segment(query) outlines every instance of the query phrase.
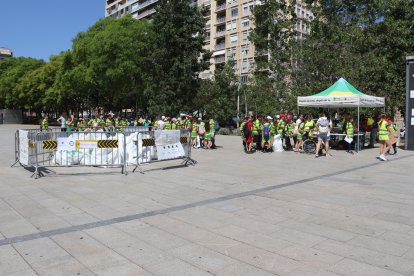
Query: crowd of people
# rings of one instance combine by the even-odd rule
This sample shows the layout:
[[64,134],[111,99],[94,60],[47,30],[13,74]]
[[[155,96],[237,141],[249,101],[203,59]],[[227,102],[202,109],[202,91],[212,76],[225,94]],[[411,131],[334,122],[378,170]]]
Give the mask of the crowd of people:
[[[114,116],[114,114],[102,115],[81,115],[77,117],[73,115],[67,116],[64,112],[56,121],[61,127],[61,131],[65,132],[80,131],[94,131],[101,129],[109,131],[113,130],[122,131],[123,128],[128,127],[145,126],[149,128],[149,130],[173,130],[186,129],[191,131],[191,143],[193,148],[200,148],[211,149],[215,148],[215,134],[219,124],[211,117],[205,119],[185,114],[176,117],[156,116],[153,121],[149,116],[138,116],[135,118],[130,118],[119,116]],[[41,131],[49,131],[49,116],[45,114],[40,124]]]
[[240,128],[243,144],[243,148],[246,153],[261,152],[272,152],[276,143],[285,151],[304,152],[303,147],[304,142],[308,139],[314,139],[316,146],[315,157],[320,157],[322,148],[325,148],[325,156],[330,156],[331,137],[335,135],[337,141],[345,141],[342,145],[346,144],[345,148],[347,153],[353,154],[352,147],[356,147],[357,138],[355,138],[357,134],[359,135],[363,146],[365,142],[365,133],[370,132],[369,147],[373,147],[377,140],[380,144],[380,154],[378,158],[383,161],[387,161],[386,156],[393,147],[393,154],[397,154],[397,136],[398,130],[396,124],[384,114],[380,116],[361,116],[359,124],[352,115],[345,114],[339,119],[337,113],[332,119],[327,112],[323,112],[317,120],[311,114],[295,116],[292,113],[276,115],[273,119],[271,116],[247,116],[241,124]]
[[[392,120],[384,115],[378,116],[361,116],[358,124],[353,115],[345,114],[339,118],[337,114],[331,118],[328,113],[324,111],[317,120],[310,114],[295,116],[290,113],[273,116],[248,116],[240,123],[240,130],[243,142],[243,148],[246,153],[261,152],[273,152],[276,144],[279,149],[286,151],[304,152],[304,142],[312,138],[316,148],[314,152],[316,157],[320,157],[322,149],[325,149],[325,156],[331,156],[330,151],[332,136],[339,137],[345,147],[347,153],[353,154],[352,148],[356,146],[356,134],[360,135],[363,146],[365,141],[365,133],[370,132],[368,147],[373,147],[376,142],[380,142],[380,160],[386,161],[386,155],[391,153],[389,149],[393,148],[393,154],[397,154],[397,126]],[[215,134],[219,127],[217,122],[211,116],[207,119],[184,114],[176,117],[156,116],[153,121],[149,116],[138,116],[134,119],[118,116],[112,114],[95,116],[83,115],[77,117],[73,115],[69,116],[63,114],[56,120],[61,126],[61,131],[84,131],[101,129],[108,130],[121,130],[125,127],[132,126],[147,126],[151,130],[169,130],[186,129],[191,132],[191,144],[193,148],[201,148],[210,149],[215,148]],[[48,116],[46,114],[41,122],[41,130],[48,130],[49,126]]]

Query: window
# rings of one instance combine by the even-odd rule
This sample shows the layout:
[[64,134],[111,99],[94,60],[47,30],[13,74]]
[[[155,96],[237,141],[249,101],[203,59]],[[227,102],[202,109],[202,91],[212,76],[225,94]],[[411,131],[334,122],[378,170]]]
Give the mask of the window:
[[227,57],[230,59],[235,59],[236,53],[236,47],[231,48],[227,49]]
[[243,31],[243,35],[242,33],[243,37],[243,42],[246,42],[247,41],[249,36],[249,32],[247,31]]
[[243,18],[241,22],[243,28],[248,28],[249,26],[249,18],[247,17],[245,18]]
[[233,17],[237,17],[238,15],[238,8],[236,7],[237,8],[232,8],[231,11],[231,16]]
[[242,55],[243,57],[247,57],[249,53],[249,48],[245,46],[242,48]]
[[230,40],[232,44],[237,44],[238,38],[237,34],[232,35],[230,36]]
[[232,21],[227,23],[227,31],[235,31],[237,28],[237,21],[235,20]]
[[247,83],[248,81],[248,75],[242,75],[240,78],[241,83]]

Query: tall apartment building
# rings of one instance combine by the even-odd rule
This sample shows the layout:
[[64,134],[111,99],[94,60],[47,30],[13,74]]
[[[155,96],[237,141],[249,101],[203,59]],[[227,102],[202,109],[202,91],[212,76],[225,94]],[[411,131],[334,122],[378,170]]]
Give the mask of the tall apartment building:
[[13,53],[10,49],[2,47],[0,47],[0,60],[3,59],[13,57]]
[[[249,73],[254,69],[254,60],[255,54],[254,45],[248,40],[249,34],[254,27],[252,20],[252,15],[255,5],[261,4],[259,0],[189,0],[192,4],[200,6],[207,6],[207,11],[203,14],[207,21],[205,28],[207,34],[205,40],[205,48],[213,53],[212,56],[210,70],[201,74],[201,78],[208,78],[214,73],[215,69],[225,64],[228,60],[232,59],[235,63],[234,67],[236,74],[240,76],[241,82],[247,82]],[[106,16],[119,17],[129,13],[135,18],[139,19],[144,18],[149,18],[156,12],[155,8],[157,0],[106,0]],[[302,18],[308,18],[312,16],[310,12],[301,1],[297,1],[296,10],[299,20],[295,27],[298,32],[298,39],[302,39],[305,35],[309,33],[309,29]]]

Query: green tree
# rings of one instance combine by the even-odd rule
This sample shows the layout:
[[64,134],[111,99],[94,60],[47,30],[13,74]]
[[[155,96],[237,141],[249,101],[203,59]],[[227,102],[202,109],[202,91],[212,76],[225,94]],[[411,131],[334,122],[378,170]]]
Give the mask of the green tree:
[[158,0],[157,12],[154,17],[153,28],[155,34],[155,38],[152,45],[151,54],[150,86],[147,88],[146,94],[149,100],[149,106],[148,111],[154,114],[167,114],[172,115],[176,114],[180,111],[191,111],[194,107],[194,101],[200,84],[199,73],[208,68],[209,64],[210,53],[203,49],[205,32],[204,30],[205,22],[201,12],[197,7],[190,5],[190,1],[186,0]]
[[222,69],[216,69],[214,76],[212,80],[202,80],[200,90],[197,96],[195,103],[199,110],[213,117],[222,122],[236,115],[237,111],[237,99],[238,79],[234,72],[233,66],[235,61],[228,61]]
[[[138,101],[144,108],[146,105],[143,92],[147,85],[147,75],[149,63],[150,46],[153,38],[150,23],[145,20],[135,20],[130,16],[126,16],[119,19],[107,18],[100,20],[86,32],[78,34],[73,41],[73,53],[69,62],[70,71],[62,77],[63,88],[73,82],[73,92],[80,87],[84,97],[89,99],[86,103],[91,107],[102,107],[106,110],[136,107]],[[90,94],[94,96],[85,96]]]
[[25,109],[27,100],[25,96],[28,96],[19,89],[18,88],[19,84],[24,77],[45,64],[43,60],[39,60],[31,58],[12,58],[0,61],[0,105],[6,108],[19,109]]
[[258,111],[265,112],[269,114],[275,112],[274,108],[280,109],[281,105],[285,108],[293,108],[292,103],[287,100],[292,90],[292,84],[291,80],[296,58],[295,51],[297,42],[295,38],[296,32],[294,27],[297,21],[295,6],[296,1],[286,0],[264,0],[254,8],[253,16],[255,27],[250,36],[250,40],[254,43],[256,51],[256,70],[254,80],[249,86],[249,91],[254,94],[250,97],[257,97],[260,99],[267,98],[270,102],[260,103],[257,108]]
[[[344,77],[362,91],[368,94],[385,97],[388,111],[392,113],[404,103],[405,85],[405,56],[413,54],[414,34],[413,20],[414,12],[412,7],[413,1],[393,0],[388,1],[378,0],[371,1],[365,0],[324,0],[318,1],[318,5],[313,5],[313,13],[315,17],[311,24],[311,34],[303,43],[300,53],[300,70],[296,73],[295,84],[295,94],[309,95],[321,91],[334,82],[340,77]],[[306,1],[310,3],[315,1]]]

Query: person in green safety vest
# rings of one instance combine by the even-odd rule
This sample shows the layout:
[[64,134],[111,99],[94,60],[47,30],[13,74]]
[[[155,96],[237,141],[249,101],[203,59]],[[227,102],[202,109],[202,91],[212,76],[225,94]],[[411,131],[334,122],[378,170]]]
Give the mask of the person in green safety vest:
[[[355,126],[353,117],[350,114],[346,122],[345,131],[346,137],[350,140],[348,142],[347,153],[353,154],[353,152],[351,150],[351,145],[353,140],[354,135],[354,132]],[[352,139],[352,142],[351,140],[349,139]]]
[[41,131],[48,131],[49,129],[48,115],[46,115],[48,114],[44,115],[43,119],[42,119],[40,127]]
[[303,139],[307,139],[309,136],[311,132],[314,127],[315,124],[314,123],[313,119],[311,115],[307,115],[306,118],[306,122],[304,128],[304,135]]
[[298,127],[297,134],[297,142],[295,146],[295,152],[300,152],[301,150],[302,145],[303,137],[306,132],[305,131],[305,126],[307,122],[307,116],[305,117],[303,117]]
[[261,150],[261,135],[262,128],[261,117],[259,117],[253,119],[252,133],[253,135],[253,143],[257,144],[256,145],[256,149],[258,150]]
[[171,122],[171,118],[167,117],[166,117],[164,121],[165,125],[164,126],[164,130],[171,130],[172,127]]
[[198,127],[199,125],[196,118],[193,118],[191,122],[191,135],[192,147],[195,148],[196,148],[197,144],[197,139]]
[[79,118],[78,127],[78,131],[84,131],[88,124],[87,118],[86,120],[82,115]]
[[177,130],[179,127],[178,123],[176,118],[172,118],[171,121],[171,130]]
[[286,123],[284,131],[285,141],[286,150],[292,150],[292,146],[291,139],[293,136],[294,131],[296,126],[295,122],[291,119],[288,119]]
[[380,121],[378,122],[379,132],[380,152],[380,154],[379,159],[383,161],[384,161],[388,160],[384,157],[389,150],[391,146],[390,139],[390,133],[392,133],[392,129],[391,125],[387,122],[385,114],[382,114],[381,117]]
[[246,141],[247,137],[245,137],[247,133],[248,132],[243,130],[247,128],[247,124],[248,118],[246,117],[242,122],[240,125],[239,129],[241,134],[242,142],[244,151],[247,152],[246,143]]
[[392,145],[393,151],[394,151],[392,155],[396,155],[397,154],[397,150],[398,132],[398,128],[396,122],[390,120],[389,122],[391,126],[390,129],[392,131],[390,135],[390,144]]
[[262,131],[261,138],[262,136],[261,147],[263,152],[270,150],[272,148],[271,141],[271,125],[272,117],[268,116],[267,116],[263,125],[262,126]]
[[205,122],[201,120],[203,119],[201,118],[202,117],[198,118],[198,136],[200,140],[200,145],[199,143],[200,148],[203,148],[204,146],[204,139],[206,130],[205,127]]

